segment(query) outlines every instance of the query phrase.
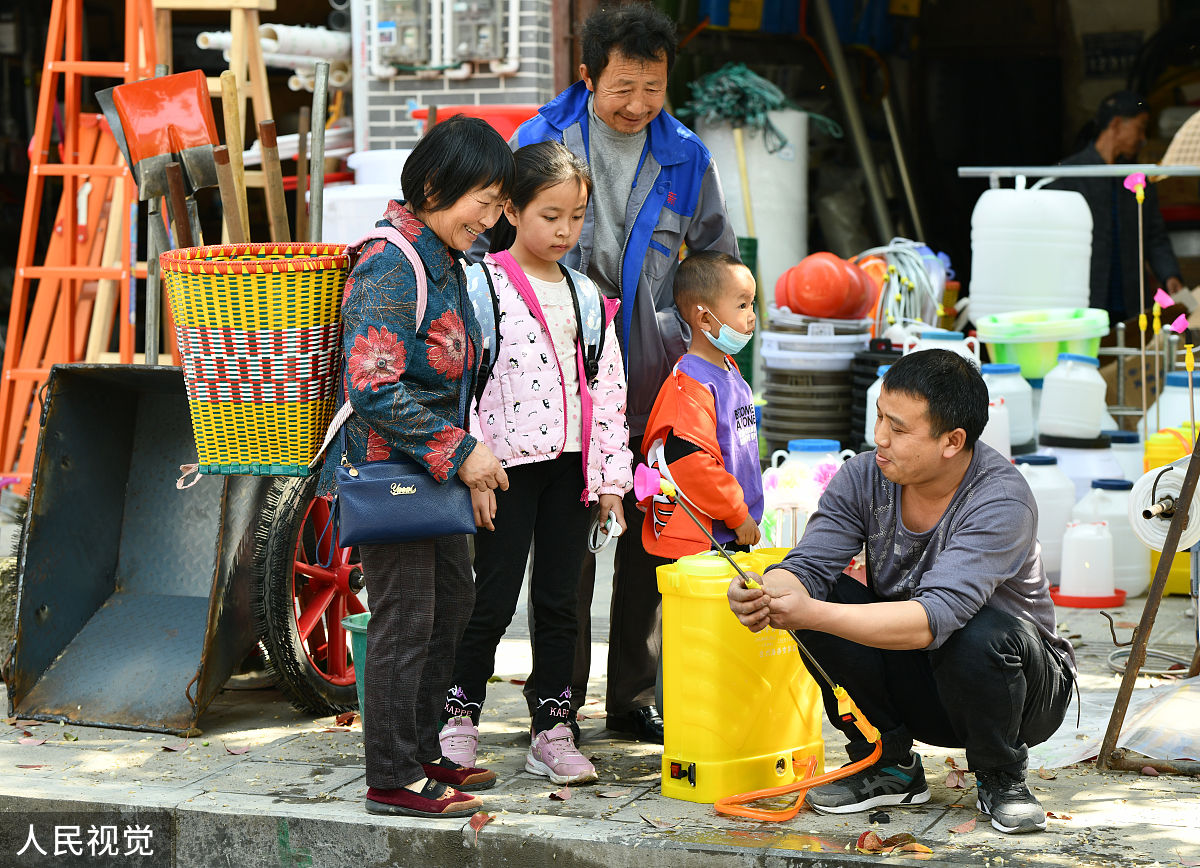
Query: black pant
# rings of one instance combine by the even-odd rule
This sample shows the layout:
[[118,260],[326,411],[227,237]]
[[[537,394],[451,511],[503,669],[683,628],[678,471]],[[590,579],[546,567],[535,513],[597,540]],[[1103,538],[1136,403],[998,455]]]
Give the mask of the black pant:
[[359,548],[371,613],[368,625],[363,717],[367,786],[394,790],[425,777],[421,763],[434,761],[442,755],[438,739],[439,713],[451,676],[453,653],[471,610],[474,598],[466,535],[460,534],[425,540],[385,545],[363,545]]
[[488,679],[494,672],[496,648],[515,612],[532,541],[535,547],[530,593],[533,622],[530,626],[535,670],[533,687],[538,704],[533,716],[535,733],[571,719],[571,678],[577,631],[577,578],[586,549],[590,509],[580,501],[585,486],[580,453],[572,451],[555,459],[508,468],[509,490],[496,490],[497,508],[493,531],[480,530],[475,539],[476,604],[456,654],[453,685],[442,719],[466,712],[477,722]]
[[[1044,742],[1059,728],[1069,703],[1073,677],[1066,664],[1031,623],[986,606],[936,650],[891,651],[868,647],[817,631],[798,631],[802,642],[834,681],[844,687],[868,720],[882,731],[884,762],[893,763],[905,760],[915,739],[943,747],[965,747],[970,770],[1001,770],[1024,775],[1028,746]],[[848,738],[847,752],[852,760],[864,758],[873,748],[853,725],[840,720],[831,688],[814,672],[822,691],[826,713],[833,724]],[[880,602],[873,592],[843,573],[830,598],[831,602],[854,604]]]

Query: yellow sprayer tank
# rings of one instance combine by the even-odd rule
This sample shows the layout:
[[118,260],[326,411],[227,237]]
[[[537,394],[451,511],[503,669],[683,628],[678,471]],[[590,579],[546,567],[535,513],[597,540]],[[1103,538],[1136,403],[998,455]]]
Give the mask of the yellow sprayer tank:
[[[662,791],[665,796],[693,802],[711,803],[722,797],[795,782],[793,761],[816,755],[820,774],[823,764],[821,692],[805,669],[795,643],[786,631],[768,628],[756,634],[743,627],[728,607],[726,590],[736,571],[721,557],[706,554],[686,557],[658,569],[658,586],[662,595],[664,751],[662,761]],[[733,556],[744,570],[760,573],[784,557],[786,549],[762,549]]]

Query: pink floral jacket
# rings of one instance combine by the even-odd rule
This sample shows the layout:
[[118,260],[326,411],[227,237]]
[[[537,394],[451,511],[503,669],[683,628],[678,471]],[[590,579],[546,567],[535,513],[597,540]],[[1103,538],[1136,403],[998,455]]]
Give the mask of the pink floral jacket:
[[[342,306],[345,393],[355,411],[345,423],[347,459],[352,463],[387,459],[397,450],[423,464],[431,475],[441,483],[456,473],[477,442],[459,416],[460,388],[473,395],[479,359],[480,333],[467,293],[465,276],[460,266],[436,235],[397,201],[391,201],[380,225],[391,224],[414,246],[425,267],[428,287],[427,306],[421,323],[416,322],[416,278],[410,263],[399,248],[381,239],[365,244],[345,285]],[[324,460],[318,491],[325,494],[333,488],[333,467],[342,457],[332,444]]]
[[[505,468],[558,457],[565,443],[567,404],[559,362],[540,303],[516,261],[507,251],[485,257],[483,264],[491,274],[501,315],[499,349],[493,369],[471,420],[471,432],[491,449]],[[597,380],[588,388],[581,349],[576,348],[578,380],[581,385],[584,472],[587,488],[581,494],[582,503],[595,502],[600,494],[622,495],[632,487],[632,455],[628,447],[629,432],[625,416],[626,384],[619,345],[613,324],[620,302],[604,300],[606,332]],[[588,279],[573,272],[577,287]]]

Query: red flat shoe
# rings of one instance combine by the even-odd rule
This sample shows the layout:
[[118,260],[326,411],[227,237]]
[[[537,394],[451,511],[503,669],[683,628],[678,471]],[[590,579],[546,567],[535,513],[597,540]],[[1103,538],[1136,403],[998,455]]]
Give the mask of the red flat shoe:
[[369,788],[365,802],[366,811],[374,814],[403,815],[428,818],[468,818],[482,808],[482,803],[478,798],[464,794],[438,781],[430,779],[419,793],[406,788],[388,789]]
[[441,782],[463,792],[470,792],[488,789],[496,785],[498,778],[494,771],[482,768],[463,766],[443,756],[435,763],[422,763],[427,778]]

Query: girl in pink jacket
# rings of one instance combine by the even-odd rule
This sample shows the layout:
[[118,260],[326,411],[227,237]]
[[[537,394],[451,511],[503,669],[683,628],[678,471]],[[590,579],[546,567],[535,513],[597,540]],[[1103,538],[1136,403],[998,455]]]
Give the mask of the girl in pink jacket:
[[626,381],[613,321],[619,302],[604,298],[589,279],[558,262],[578,241],[591,190],[589,167],[557,142],[543,142],[516,151],[516,183],[504,217],[493,232],[492,248],[478,273],[492,293],[482,302],[472,293],[481,321],[496,320],[492,335],[485,324],[483,340],[494,361],[471,421],[473,433],[494,452],[509,475],[508,491],[472,491],[479,533],[475,540],[475,609],[456,650],[454,678],[443,711],[442,754],[470,767],[476,758],[479,716],[498,646],[516,606],[532,541],[535,553],[530,592],[533,605],[533,651],[536,698],[526,770],[560,784],[594,782],[597,771],[575,746],[570,688],[577,631],[577,586],[593,512],[625,531],[621,497],[633,485],[625,415]]

